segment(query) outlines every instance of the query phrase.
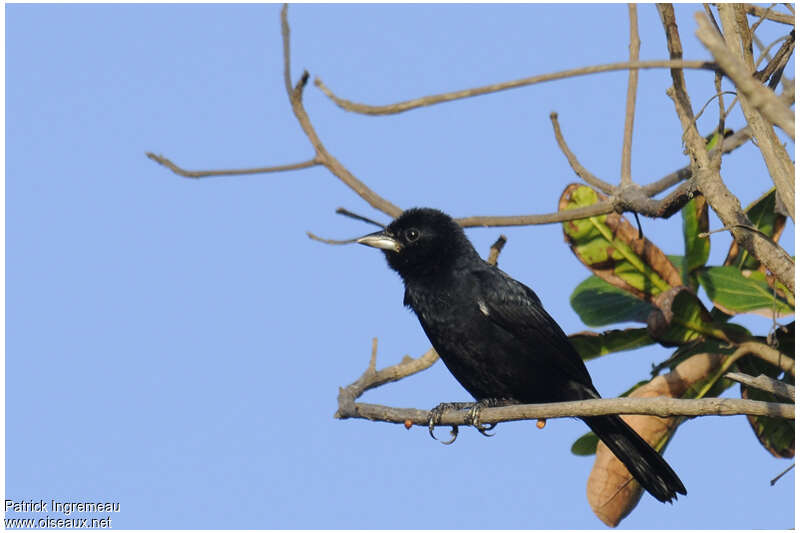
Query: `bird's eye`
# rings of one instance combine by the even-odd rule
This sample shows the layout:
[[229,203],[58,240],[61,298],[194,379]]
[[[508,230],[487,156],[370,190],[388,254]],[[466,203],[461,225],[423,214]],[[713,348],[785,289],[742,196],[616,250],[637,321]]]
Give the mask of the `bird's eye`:
[[407,242],[413,242],[417,240],[419,238],[420,234],[418,230],[414,228],[410,228],[405,231],[405,238]]

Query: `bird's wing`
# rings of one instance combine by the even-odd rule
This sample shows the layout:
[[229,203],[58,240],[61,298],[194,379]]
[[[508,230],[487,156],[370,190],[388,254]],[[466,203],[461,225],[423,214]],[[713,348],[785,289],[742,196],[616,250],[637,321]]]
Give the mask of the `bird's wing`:
[[530,347],[531,357],[546,358],[549,365],[560,370],[571,380],[593,389],[591,378],[581,358],[561,328],[543,307],[540,300],[531,288],[512,278],[496,267],[475,271],[479,279],[481,295],[487,317],[497,325],[507,331]]

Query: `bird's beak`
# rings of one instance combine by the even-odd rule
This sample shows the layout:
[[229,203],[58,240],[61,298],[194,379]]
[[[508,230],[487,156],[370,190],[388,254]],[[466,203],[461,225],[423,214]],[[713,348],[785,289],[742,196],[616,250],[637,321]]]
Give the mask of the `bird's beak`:
[[396,240],[393,236],[385,231],[380,231],[366,235],[356,240],[356,242],[372,247],[395,252],[400,252],[402,246],[400,242]]

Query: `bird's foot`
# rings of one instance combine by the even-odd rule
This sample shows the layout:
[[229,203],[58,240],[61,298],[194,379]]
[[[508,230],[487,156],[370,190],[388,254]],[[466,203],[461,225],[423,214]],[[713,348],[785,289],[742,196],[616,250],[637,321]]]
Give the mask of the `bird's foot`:
[[[434,434],[434,429],[441,421],[442,415],[446,412],[452,410],[459,410],[468,408],[474,405],[472,402],[445,402],[447,403],[442,403],[430,410],[430,414],[428,420],[429,433],[434,440],[438,440]],[[458,425],[455,425],[451,427],[450,435],[453,437],[447,441],[442,441],[443,444],[448,445],[454,443],[459,433]]]
[[473,404],[470,408],[465,418],[465,423],[474,427],[483,435],[487,437],[494,436],[494,433],[489,433],[498,423],[484,424],[480,423],[480,412],[483,408],[492,407],[499,407],[517,404],[520,403],[512,399],[501,398],[487,398]]
[[[468,409],[464,419],[465,424],[473,426],[483,435],[487,437],[495,435],[488,432],[496,427],[497,423],[485,424],[480,423],[480,412],[483,408],[490,407],[498,407],[516,404],[520,402],[503,398],[490,398],[475,402],[449,402],[440,404],[431,410],[428,420],[429,434],[436,440],[434,433],[435,426],[439,424],[444,413],[453,410],[461,410]],[[459,427],[455,425],[451,427],[450,435],[453,437],[447,441],[441,441],[448,445],[454,443],[459,433]]]

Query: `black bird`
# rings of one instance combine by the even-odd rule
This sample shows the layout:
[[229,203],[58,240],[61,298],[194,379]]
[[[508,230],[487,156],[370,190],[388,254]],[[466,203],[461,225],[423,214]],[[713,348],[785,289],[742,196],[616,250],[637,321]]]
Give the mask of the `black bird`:
[[[405,285],[404,304],[415,312],[428,338],[449,370],[465,389],[482,405],[542,403],[600,398],[583,361],[555,320],[546,312],[534,291],[483,260],[467,238],[463,230],[452,218],[438,210],[427,208],[414,208],[404,212],[384,230],[360,238],[357,242],[383,250],[390,268],[400,273]],[[607,415],[582,418],[646,490],[661,502],[672,501],[678,494],[687,494],[684,485],[664,459],[617,415]],[[477,416],[471,420],[481,429]]]

